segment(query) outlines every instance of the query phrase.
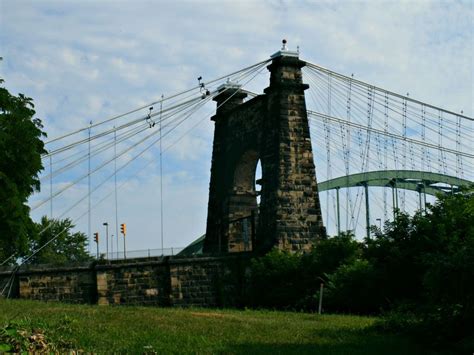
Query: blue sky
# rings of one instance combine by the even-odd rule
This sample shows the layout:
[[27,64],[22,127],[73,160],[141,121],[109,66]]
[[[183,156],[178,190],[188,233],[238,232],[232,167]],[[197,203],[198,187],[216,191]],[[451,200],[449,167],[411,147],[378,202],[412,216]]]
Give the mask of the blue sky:
[[[50,138],[86,126],[90,120],[97,121],[156,100],[163,94],[168,95],[196,85],[198,75],[208,81],[265,59],[280,48],[281,38],[288,38],[290,50],[299,46],[302,58],[331,69],[400,93],[410,92],[410,96],[473,117],[473,6],[471,1],[156,1],[36,1],[0,0],[0,54],[4,59],[0,64],[0,76],[6,80],[5,86],[13,93],[21,92],[33,98],[40,117]],[[205,231],[213,125],[206,117],[212,115],[213,105],[202,111],[203,123],[164,155],[165,246],[184,246]],[[131,170],[120,175],[120,182],[125,182],[119,193],[119,220],[128,224],[130,249],[160,248],[159,201],[159,167],[155,161],[138,175],[130,178]],[[113,198],[93,210],[92,228],[103,233],[102,221],[114,224]],[[54,203],[58,214],[88,190],[84,181]],[[253,81],[252,89],[260,93],[269,81],[265,72]],[[71,219],[82,214],[88,205],[82,204],[70,214]],[[137,169],[156,157],[156,150],[133,168]],[[67,183],[70,175],[54,182],[54,190]],[[87,232],[87,217],[77,221],[78,228]],[[49,207],[45,206],[34,217],[49,213]],[[41,194],[33,198],[46,198]],[[44,186],[43,194],[49,194]]]

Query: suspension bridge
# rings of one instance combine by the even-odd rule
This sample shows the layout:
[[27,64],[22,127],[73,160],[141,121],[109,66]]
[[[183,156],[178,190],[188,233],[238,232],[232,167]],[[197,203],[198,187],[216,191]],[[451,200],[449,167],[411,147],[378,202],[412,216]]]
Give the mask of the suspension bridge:
[[[323,223],[329,236],[349,230],[359,237],[370,236],[370,226],[393,220],[397,210],[409,213],[425,209],[427,204],[434,201],[436,194],[453,193],[474,181],[474,155],[472,148],[474,133],[473,118],[413,98],[407,93],[395,93],[347,75],[337,73],[310,61],[305,61],[302,69],[303,81],[310,86],[305,92],[306,103]],[[45,142],[48,153],[43,155],[42,191],[30,200],[32,212],[47,214],[56,219],[68,217],[75,222],[87,220],[89,241],[93,245],[91,220],[98,206],[107,205],[114,213],[115,237],[119,235],[121,189],[131,179],[144,173],[151,164],[159,164],[160,199],[159,210],[161,234],[161,254],[164,250],[163,225],[167,223],[163,215],[163,196],[167,188],[163,175],[163,157],[187,137],[196,132],[196,128],[209,120],[208,109],[217,110],[240,95],[245,103],[262,96],[249,90],[249,85],[264,73],[274,57],[210,80],[199,78],[196,85],[180,92],[168,94],[130,111],[89,124]],[[117,238],[110,241],[111,253],[117,257],[120,246]],[[284,46],[278,55],[299,57],[299,53],[290,51]],[[67,195],[74,197],[75,201],[66,207],[60,202]],[[260,165],[253,172],[252,182],[258,181],[261,170]],[[175,236],[167,236],[179,244]],[[202,158],[210,160],[210,155]],[[79,191],[78,186],[86,187]]]

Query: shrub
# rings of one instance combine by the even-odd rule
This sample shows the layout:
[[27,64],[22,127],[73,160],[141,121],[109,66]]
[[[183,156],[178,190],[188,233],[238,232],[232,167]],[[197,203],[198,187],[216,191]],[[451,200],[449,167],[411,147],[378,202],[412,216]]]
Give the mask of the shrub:
[[252,306],[284,309],[313,310],[317,308],[319,286],[321,281],[325,281],[325,275],[335,271],[341,264],[351,262],[361,255],[361,247],[352,234],[342,234],[338,236],[320,240],[309,254],[295,254],[274,250],[262,257],[252,260],[250,275],[250,286],[248,292],[248,303]]
[[250,286],[248,291],[250,306],[262,307],[286,309],[291,308],[296,304],[302,292],[298,274],[300,270],[301,256],[296,254],[292,254],[274,249],[264,256],[253,260],[251,264],[250,281]]
[[325,305],[329,311],[355,313],[363,314],[378,313],[383,304],[383,295],[382,290],[378,287],[379,281],[379,276],[373,265],[367,260],[356,259],[348,264],[341,265],[334,273],[327,275],[328,282],[326,295],[324,298]]

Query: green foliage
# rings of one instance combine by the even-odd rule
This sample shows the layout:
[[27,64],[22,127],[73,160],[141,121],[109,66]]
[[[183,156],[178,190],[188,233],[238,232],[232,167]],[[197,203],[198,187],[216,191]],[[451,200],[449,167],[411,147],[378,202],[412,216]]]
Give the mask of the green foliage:
[[298,275],[300,270],[301,258],[297,255],[284,252],[274,249],[263,257],[252,260],[251,268],[250,295],[250,302],[253,306],[275,308],[289,308],[297,302],[300,296],[301,285],[298,283],[299,279]]
[[340,235],[328,238],[321,239],[309,253],[301,256],[301,266],[298,278],[302,288],[300,301],[295,304],[296,309],[314,310],[318,307],[320,286],[321,282],[326,283],[328,275],[336,271],[341,265],[350,263],[359,258],[362,252],[362,245],[356,241],[353,233],[341,233]]
[[382,328],[398,331],[404,330],[428,339],[437,338],[437,345],[465,344],[458,349],[466,349],[474,343],[474,233],[474,196],[472,189],[459,194],[440,196],[438,201],[424,212],[418,212],[413,217],[399,212],[394,222],[386,222],[384,230],[374,229],[375,237],[359,243],[349,234],[320,240],[309,254],[301,255],[283,253],[274,251],[254,262],[251,269],[252,288],[255,292],[253,305],[277,308],[315,310],[319,297],[319,286],[322,281],[327,285],[322,308],[330,312],[371,313],[385,312],[387,319]]
[[[0,263],[14,254],[18,256],[26,252],[28,243],[28,237],[33,229],[33,223],[29,216],[29,207],[25,204],[26,200],[22,198],[18,191],[17,186],[9,179],[7,175],[0,171],[0,249]],[[0,156],[3,154],[0,150]]]
[[46,263],[59,265],[69,263],[93,260],[86,250],[88,241],[86,235],[81,232],[71,232],[74,227],[71,220],[67,219],[61,220],[53,219],[49,219],[45,216],[43,216],[40,223],[35,224],[35,230],[34,237],[31,241],[30,246],[31,251],[44,247],[28,261],[31,263],[42,264]]
[[309,254],[303,256],[304,269],[309,270],[311,274],[317,274],[318,277],[324,277],[325,274],[335,271],[340,265],[348,263],[356,259],[360,256],[362,251],[360,243],[356,241],[354,235],[350,233],[341,233],[340,235],[329,238],[321,239],[315,246]]
[[334,237],[321,239],[309,254],[293,254],[274,250],[262,257],[252,261],[250,276],[250,294],[251,300],[250,304],[254,306],[285,309],[297,309],[316,310],[318,298],[314,296],[319,290],[320,283],[326,281],[326,275],[335,271],[340,265],[351,262],[362,254],[361,247],[352,234],[345,233]]
[[435,235],[437,239],[437,245],[425,255],[423,260],[427,270],[423,279],[425,288],[430,301],[436,303],[462,304],[470,307],[471,311],[474,306],[474,261],[474,194],[460,194],[447,198],[442,198],[439,203],[430,208],[430,213],[427,217],[428,221],[419,232],[428,235]]
[[422,259],[423,252],[432,244],[432,236],[428,235],[423,235],[418,232],[420,222],[424,223],[426,217],[419,213],[412,218],[408,215],[404,213],[398,213],[397,218],[392,222],[386,222],[384,233],[378,231],[374,239],[369,239],[365,241],[366,246],[364,255],[366,259],[370,261],[374,268],[379,271],[382,276],[379,280],[378,286],[384,290],[386,302],[378,306],[385,307],[401,301],[409,302],[420,297],[422,290],[422,285],[421,281],[424,270]]
[[42,129],[41,119],[34,118],[35,113],[32,99],[21,94],[13,96],[4,88],[0,87],[0,216],[0,237],[0,259],[4,260],[12,254],[21,255],[26,251],[28,235],[33,227],[29,214],[29,209],[26,203],[29,196],[40,188],[39,173],[42,169],[41,154],[46,152],[41,138],[46,136]]
[[[467,191],[461,194],[440,197],[437,203],[429,208],[425,215],[418,214],[409,220],[410,237],[412,250],[407,251],[403,255],[411,255],[411,260],[418,268],[410,275],[406,275],[407,279],[417,282],[417,296],[412,298],[408,311],[405,306],[397,308],[387,316],[387,327],[394,329],[404,329],[427,339],[435,339],[436,346],[458,347],[459,351],[467,350],[474,342],[474,288],[472,280],[474,280],[474,196],[471,192]],[[401,320],[405,318],[417,319],[410,324],[406,324]],[[410,270],[405,268],[401,268],[402,273]],[[405,258],[405,262],[410,261],[409,257]],[[408,295],[404,295],[406,300]]]
[[327,291],[325,297],[327,310],[360,314],[365,314],[378,313],[384,297],[383,290],[379,288],[380,280],[379,274],[372,264],[368,260],[355,259],[350,263],[342,265],[333,273],[328,275]]

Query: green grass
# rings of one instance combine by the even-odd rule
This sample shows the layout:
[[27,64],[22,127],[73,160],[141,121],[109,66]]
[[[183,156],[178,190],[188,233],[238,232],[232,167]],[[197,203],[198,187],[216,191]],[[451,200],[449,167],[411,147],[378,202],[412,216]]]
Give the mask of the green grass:
[[319,315],[304,313],[242,310],[188,309],[137,307],[106,307],[39,302],[20,300],[0,300],[0,326],[4,326],[14,320],[28,327],[42,329],[47,339],[57,344],[68,342],[77,349],[100,353],[120,352],[135,353],[153,352],[162,353],[213,353],[270,354],[288,353],[329,354],[416,354],[423,353],[419,347],[406,337],[379,333],[372,327],[377,318],[369,317],[334,315]]

